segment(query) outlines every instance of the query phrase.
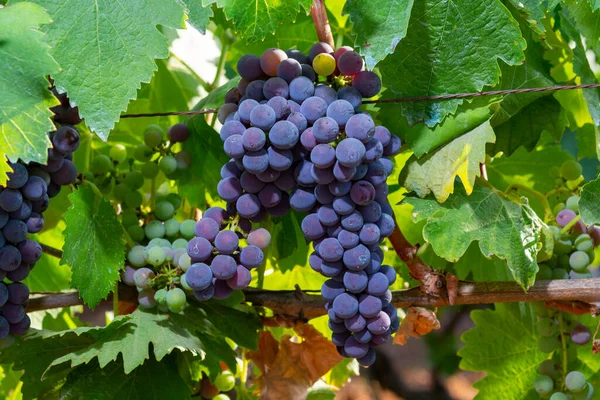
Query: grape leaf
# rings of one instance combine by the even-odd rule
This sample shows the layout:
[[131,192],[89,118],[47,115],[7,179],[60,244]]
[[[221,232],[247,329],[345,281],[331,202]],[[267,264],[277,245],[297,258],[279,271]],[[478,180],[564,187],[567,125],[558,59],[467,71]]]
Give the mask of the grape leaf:
[[[534,392],[533,383],[538,374],[538,365],[548,356],[538,350],[538,334],[536,328],[536,316],[530,305],[522,303],[512,304],[495,304],[495,310],[476,310],[471,312],[471,318],[476,326],[463,334],[461,338],[466,345],[458,353],[461,358],[460,369],[471,371],[487,371],[487,376],[475,383],[474,387],[480,390],[475,399],[481,400],[497,399],[500,392],[504,400],[519,400],[540,397]],[[510,385],[505,384],[510,381]]]
[[582,221],[587,225],[600,224],[600,177],[589,182],[582,187],[580,194],[579,209]]
[[506,281],[510,280],[510,272],[506,266],[506,263],[496,257],[486,258],[479,249],[477,244],[472,243],[463,255],[453,266],[458,278],[463,280],[486,281]]
[[407,163],[400,176],[400,184],[409,191],[413,191],[422,198],[432,192],[439,202],[444,202],[454,190],[455,177],[459,176],[468,194],[472,193],[475,178],[481,174],[479,164],[485,161],[485,144],[496,140],[489,122],[485,122],[469,132],[457,138],[430,154],[419,159],[411,158]]
[[527,23],[532,31],[539,37],[544,37],[545,29],[541,21],[545,16],[545,10],[542,4],[543,0],[509,0],[512,5],[521,15],[522,17]]
[[186,5],[188,18],[188,23],[203,34],[206,32],[206,28],[214,14],[210,5],[204,7],[201,0],[182,0],[185,5]]
[[414,0],[380,0],[376,2],[367,2],[360,0],[347,0],[342,13],[349,15],[353,25],[353,31],[356,35],[355,46],[360,48],[360,53],[365,59],[367,69],[371,69],[389,54],[393,53],[397,45],[406,35],[409,20]]
[[66,226],[64,233],[65,240],[61,264],[71,265],[72,273],[71,287],[78,288],[81,297],[87,305],[93,308],[113,290],[114,284],[119,278],[119,271],[124,268],[125,248],[122,233],[122,228],[114,209],[104,197],[94,191],[91,187],[87,186],[73,192],[68,197],[72,205],[65,214]]
[[[387,57],[379,65],[384,84],[389,90],[384,93],[384,98],[423,96],[480,91],[485,85],[493,85],[498,82],[499,70],[497,59],[501,59],[510,65],[520,64],[523,60],[526,44],[516,23],[506,8],[497,0],[482,2],[478,0],[428,0],[415,2],[413,7],[406,38],[399,43],[393,55]],[[433,126],[444,119],[448,113],[454,113],[461,100],[450,100],[441,102],[416,102],[404,103],[399,106],[411,125],[423,120],[429,126]]]
[[230,338],[237,344],[246,348],[254,350],[257,348],[258,332],[262,327],[261,321],[253,308],[239,307],[235,308],[225,306],[213,300],[213,301],[199,303],[194,305],[203,310],[207,318],[215,327],[220,332],[225,336]]
[[62,68],[61,72],[53,76],[59,92],[67,91],[73,104],[79,106],[79,112],[89,128],[105,140],[129,101],[136,98],[136,91],[141,82],[148,82],[157,68],[154,59],[168,57],[168,40],[158,31],[157,24],[176,29],[184,26],[184,7],[175,0],[132,0],[125,2],[113,0],[33,0],[46,8],[55,23],[44,27],[47,42],[52,46],[52,53]]
[[[584,0],[567,0],[564,5],[566,6],[568,14],[579,31],[586,41],[586,48],[593,50],[597,57],[600,53],[600,33],[599,29],[600,19],[600,12],[592,9],[591,0],[589,2]],[[600,1],[597,6],[600,7]]]
[[0,82],[0,165],[0,186],[4,186],[8,178],[6,173],[11,171],[5,159],[16,162],[19,158],[26,162],[36,162],[45,163],[47,158],[47,149],[51,146],[46,132],[53,130],[54,126],[50,118],[52,114],[47,108],[59,103],[47,88],[49,83],[45,76],[59,71],[59,66],[49,53],[49,47],[43,43],[43,34],[37,30],[41,25],[51,23],[51,18],[42,7],[29,3],[21,3],[0,9]]
[[66,381],[60,390],[60,400],[92,399],[99,400],[119,399],[140,400],[189,399],[191,394],[190,388],[186,384],[178,372],[175,357],[169,357],[159,362],[152,358],[128,374],[124,374],[122,362],[113,362],[99,370],[97,361],[77,368],[68,375]]
[[262,40],[269,34],[274,33],[276,29],[279,25],[295,21],[296,17],[301,10],[300,5],[307,13],[312,3],[311,0],[290,1],[268,0],[250,2],[243,0],[203,0],[203,6],[214,3],[222,8],[228,20],[232,20],[237,32],[248,42],[254,42]]
[[478,241],[481,252],[487,257],[494,255],[506,261],[515,280],[525,288],[532,286],[538,267],[536,261],[536,256],[539,250],[537,244],[540,240],[540,232],[544,224],[528,205],[516,203],[506,199],[493,189],[477,185],[469,197],[460,186],[457,192],[441,205],[433,199],[407,198],[405,201],[414,206],[413,217],[416,222],[427,220],[423,230],[423,236],[431,245],[436,254],[452,262],[459,260],[467,250],[471,242]]

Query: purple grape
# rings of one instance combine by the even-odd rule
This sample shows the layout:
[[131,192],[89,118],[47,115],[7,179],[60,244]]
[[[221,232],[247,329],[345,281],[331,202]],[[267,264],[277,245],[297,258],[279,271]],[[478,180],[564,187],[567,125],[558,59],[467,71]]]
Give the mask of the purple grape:
[[[339,296],[345,293],[345,288],[343,283],[330,279],[326,280],[321,287],[321,293],[323,298],[327,301],[332,301]],[[338,322],[337,320],[333,322]]]
[[42,249],[40,245],[36,240],[26,239],[18,244],[18,248],[22,256],[22,262],[28,264],[35,264],[40,258],[42,254]]
[[286,51],[286,53],[288,57],[297,61],[300,63],[309,63],[310,61],[308,57],[300,51],[296,49],[290,49]]
[[337,99],[337,94],[335,90],[329,86],[324,84],[320,84],[315,87],[315,89],[314,96],[322,98],[326,103],[328,106]]
[[217,279],[214,283],[214,291],[213,298],[220,300],[220,299],[224,299],[228,298],[231,294],[233,290],[227,283],[225,280]]
[[[21,283],[12,283],[7,286],[8,294],[8,299],[11,303],[16,304],[21,304],[25,302],[29,298],[30,292],[29,288],[25,284]],[[1,293],[0,296],[1,298]]]
[[28,179],[29,175],[27,168],[23,165],[19,163],[8,163],[12,170],[12,172],[7,173],[8,179],[7,184],[6,182],[6,187],[10,189],[18,189],[25,185]]
[[[321,265],[321,273],[325,276],[330,277],[332,278],[337,276],[341,273],[343,273],[344,266],[342,262],[341,261],[331,262],[327,261],[323,261]],[[314,251],[318,251],[317,247]]]
[[30,272],[31,268],[29,264],[21,263],[18,268],[14,270],[7,273],[6,271],[0,270],[0,278],[3,278],[3,274],[10,280],[14,282],[18,282],[26,279]]
[[254,245],[250,245],[243,248],[240,253],[240,263],[245,267],[249,269],[255,268],[261,265],[264,260],[264,254],[262,250],[258,247]]
[[265,131],[270,129],[274,125],[276,121],[276,116],[275,112],[272,108],[265,104],[259,104],[258,106],[254,107],[250,113],[250,121],[252,125]]
[[389,282],[390,286],[391,285],[396,281],[396,276],[397,278],[396,272],[393,267],[392,267],[388,265],[382,265],[380,269],[380,272],[384,274],[387,278]]
[[0,208],[8,213],[16,211],[20,208],[23,201],[22,193],[18,190],[12,189],[4,189],[0,191]]
[[368,142],[365,143],[365,149],[366,149],[364,161],[367,163],[372,163],[379,160],[383,156],[384,148],[382,144],[379,140],[375,138],[371,138]]
[[338,223],[340,219],[338,215],[335,211],[333,207],[329,205],[324,205],[319,208],[317,214],[319,219],[322,224],[326,226],[332,226]]
[[8,302],[3,307],[2,311],[2,315],[11,325],[19,323],[25,316],[25,311],[23,306],[19,304],[15,304]]
[[287,121],[288,121],[295,125],[298,130],[298,131],[301,135],[306,129],[308,125],[308,122],[304,116],[301,112],[293,112],[287,116]]
[[264,98],[263,89],[265,82],[266,81],[260,80],[255,80],[250,83],[249,84],[246,89],[246,95],[248,99],[250,99],[254,100],[258,102],[262,101]]
[[373,201],[375,197],[375,190],[374,186],[370,183],[366,181],[358,181],[352,185],[350,192],[350,197],[355,204],[363,206],[367,205]]
[[267,105],[272,108],[275,112],[277,121],[286,118],[290,115],[291,111],[290,105],[288,101],[285,97],[277,96],[268,99]]
[[328,326],[333,333],[343,333],[347,332],[347,331],[343,322],[338,323],[334,322],[331,320],[328,321]]
[[[309,124],[314,124],[319,118],[325,117],[327,109],[327,103],[323,99],[319,97],[314,96],[306,99],[301,105],[301,112],[306,118]],[[315,139],[317,136],[315,133]]]
[[226,280],[227,284],[231,289],[236,290],[240,290],[245,288],[251,283],[252,277],[250,271],[243,266],[239,265],[236,269],[236,272],[233,277]]
[[260,228],[253,231],[248,235],[247,242],[249,245],[253,245],[258,247],[263,250],[269,246],[271,239],[271,235],[265,228]]
[[340,197],[338,196],[343,196],[349,193],[351,188],[352,184],[351,182],[331,182],[333,183],[329,184],[329,189],[331,193],[335,196]]
[[258,198],[261,204],[265,207],[269,208],[278,205],[281,200],[282,196],[281,192],[275,185],[271,184],[267,184],[258,194]]
[[341,88],[338,92],[338,99],[348,101],[353,107],[356,111],[362,104],[362,96],[356,88],[349,86]]
[[353,77],[352,83],[352,87],[356,88],[359,92],[364,98],[369,98],[374,96],[378,94],[381,89],[381,80],[374,72],[370,71],[362,71]]
[[269,166],[266,170],[256,175],[259,180],[265,183],[271,183],[277,180],[281,174],[281,172],[273,169]]
[[291,149],[295,146],[299,139],[300,135],[297,127],[292,122],[288,121],[277,121],[273,126],[269,133],[269,139],[272,145],[277,148],[284,150]]
[[359,358],[363,357],[367,354],[369,349],[369,345],[365,343],[359,343],[353,336],[349,337],[344,345],[344,350],[348,357]]
[[260,150],[265,146],[266,140],[266,136],[264,132],[258,128],[253,127],[246,129],[242,135],[242,144],[245,149],[251,152]]
[[240,184],[243,189],[247,192],[253,194],[259,193],[265,185],[265,183],[258,179],[258,177],[244,170],[240,178]]
[[[363,225],[364,221],[362,215],[357,211],[355,210],[350,213],[342,216],[341,223],[342,227],[347,230],[352,231],[359,231]],[[334,208],[336,208],[335,206],[334,204]],[[335,205],[335,200],[334,203]]]
[[[381,263],[382,257],[379,253],[371,250],[371,260],[369,264],[365,269],[365,272],[369,275],[371,275],[379,271],[381,267]],[[379,246],[377,249],[380,250]]]
[[575,212],[569,209],[563,209],[557,214],[556,219],[557,224],[561,227],[563,227],[569,224],[577,215]]
[[[213,296],[215,292],[215,286],[211,283],[207,288],[200,290],[194,290],[194,296],[197,300],[201,301],[205,301],[208,300],[213,297]],[[187,275],[186,278],[187,280]]]
[[338,333],[333,333],[332,336],[331,340],[334,345],[339,346],[343,346],[345,342],[350,335],[348,332],[342,332]]
[[[291,99],[301,104],[307,99],[314,95],[314,87],[313,80],[305,76],[300,76],[293,79],[289,84],[289,95]],[[304,73],[304,66],[302,66],[303,70]]]
[[369,343],[373,337],[371,333],[366,328],[362,330],[362,331],[354,333],[353,337],[360,343]]
[[374,162],[367,165],[367,172],[364,178],[366,181],[375,186],[385,185],[387,178],[387,174],[383,165],[379,160]]
[[194,228],[194,234],[199,237],[202,237],[206,239],[210,242],[214,241],[220,229],[220,225],[214,220],[210,218],[204,218],[197,222]]
[[0,248],[0,269],[9,272],[17,269],[21,263],[22,259],[21,252],[15,247],[10,245],[6,245]]
[[335,179],[341,182],[347,182],[351,181],[354,177],[357,171],[356,167],[348,167],[342,166],[337,160],[333,168],[333,172]]
[[344,127],[347,123],[350,118],[354,115],[354,107],[348,101],[344,100],[337,100],[329,104],[327,111],[327,117],[332,118],[340,127]]
[[325,238],[320,245],[318,252],[321,258],[325,261],[334,262],[342,259],[344,255],[344,249],[336,238]]
[[[182,123],[178,123],[170,127],[167,134],[170,141],[174,143],[182,142],[186,141],[189,136],[189,129],[186,125]],[[234,88],[233,90],[238,91]],[[232,102],[227,102],[230,103]]]
[[10,327],[10,334],[15,335],[22,335],[26,333],[30,327],[31,323],[29,316],[25,315],[23,319],[19,322],[15,324],[11,324]]
[[366,367],[372,366],[375,362],[376,358],[376,353],[374,349],[370,348],[364,356],[357,359],[357,361],[361,366]]
[[323,261],[318,255],[316,251],[309,256],[309,264],[314,271],[320,273],[322,273],[321,266]]
[[297,164],[294,173],[295,178],[299,185],[309,187],[314,186],[316,183],[312,175],[312,171],[313,165],[310,161],[304,160]]
[[308,212],[313,208],[316,203],[316,198],[314,194],[314,190],[310,188],[297,187],[293,191],[290,197],[290,204],[293,210],[303,212]]
[[2,282],[0,282],[0,307],[2,307],[8,300],[9,296],[9,292],[7,286]]
[[375,317],[369,319],[367,324],[367,328],[372,334],[376,335],[380,335],[385,333],[389,331],[391,322],[390,317],[386,313],[382,311]]
[[384,213],[383,212],[381,217],[376,223],[380,230],[380,233],[381,237],[387,237],[391,235],[394,230],[395,226],[395,222],[391,215]]
[[336,157],[334,148],[328,144],[319,144],[315,146],[311,152],[311,162],[316,166],[323,169],[327,168],[333,165]]
[[360,240],[363,244],[368,245],[373,245],[379,242],[380,236],[380,230],[376,224],[372,223],[366,223],[361,229],[359,234]]
[[[343,261],[344,265],[350,270],[357,271],[365,269],[369,264],[371,260],[371,255],[369,249],[360,243],[359,245],[355,247],[344,252]],[[386,275],[380,274],[384,277]],[[386,279],[386,283],[388,283],[387,278]]]
[[299,61],[293,58],[289,58],[284,60],[278,65],[277,70],[277,76],[281,78],[287,82],[291,82],[293,79],[302,75],[302,68]]
[[10,330],[10,326],[8,322],[4,317],[0,316],[0,340],[6,338],[8,335]]
[[326,228],[326,231],[329,237],[332,237],[337,238],[339,234],[343,229],[341,226],[342,225],[338,223],[338,224],[333,225]]
[[217,186],[217,191],[220,197],[227,202],[231,202],[235,201],[242,195],[243,191],[240,182],[236,177],[230,177],[220,180]]
[[370,295],[366,295],[360,298],[359,305],[359,310],[360,314],[367,318],[372,318],[378,315],[382,310],[382,301],[378,297]]
[[359,242],[359,237],[360,236],[355,233],[342,229],[341,230],[337,236],[337,238],[341,245],[347,250],[353,248],[357,246]]
[[365,223],[374,222],[378,221],[381,217],[382,211],[380,204],[376,201],[373,201],[368,204],[364,206],[358,206],[357,209],[363,217]]
[[252,218],[257,216],[261,210],[260,202],[257,196],[249,193],[244,193],[236,202],[236,208],[238,212],[242,217],[247,218]]
[[290,169],[283,171],[274,183],[278,188],[284,192],[292,190],[296,185],[296,183],[293,170]]
[[377,272],[371,276],[368,284],[367,291],[368,294],[376,296],[380,296],[384,294],[388,290],[389,286],[389,281],[385,274],[381,272]]
[[210,267],[212,271],[214,277],[225,280],[232,278],[235,274],[237,269],[237,265],[234,258],[228,255],[218,254],[213,260]]
[[224,179],[230,177],[237,178],[239,179],[243,171],[239,169],[236,164],[233,160],[231,160],[226,163],[223,166],[220,171],[220,175],[222,179]]
[[250,54],[246,54],[239,59],[237,63],[237,70],[239,75],[246,80],[251,81],[258,79],[262,76],[263,72],[260,65],[260,57]]
[[392,294],[390,290],[389,289],[386,291],[381,295],[378,297],[380,298],[382,302],[382,306],[384,307],[391,303],[392,299]]
[[1,207],[0,209],[0,229],[1,229],[5,226],[9,219],[9,213],[5,212]]
[[[359,293],[366,289],[369,279],[367,275],[364,271],[348,271],[344,273],[343,282],[348,291],[352,293]],[[362,330],[364,328],[358,330]]]
[[300,141],[302,145],[306,150],[311,151],[312,151],[317,144],[317,142],[315,138],[314,139],[313,131],[312,127],[308,128],[301,134]]
[[64,154],[74,152],[79,147],[80,141],[80,136],[78,131],[73,127],[69,125],[63,125],[57,129],[52,138],[52,142],[55,149]]
[[351,317],[355,315],[358,311],[358,302],[355,296],[347,293],[344,293],[337,296],[333,301],[332,307],[336,315],[341,318],[346,319]]
[[353,316],[349,318],[344,320],[344,324],[346,328],[348,331],[353,332],[359,332],[365,329],[367,324],[367,320],[358,313]]
[[382,153],[386,156],[394,156],[400,153],[401,149],[401,141],[397,136],[393,135],[391,138],[390,143],[384,147],[384,153]]
[[311,171],[311,176],[314,181],[318,184],[323,185],[327,185],[335,180],[335,177],[333,173],[333,168],[329,167],[330,168],[320,168],[314,165],[313,164]]
[[375,133],[375,125],[373,119],[367,114],[356,114],[349,118],[346,124],[345,131],[348,138],[353,138],[365,143],[371,139]]
[[55,172],[51,174],[51,178],[52,182],[59,185],[64,186],[71,184],[75,182],[77,178],[77,170],[74,164],[69,160],[65,159],[60,168]]
[[336,155],[338,162],[342,165],[346,167],[355,167],[361,163],[365,155],[366,151],[364,144],[358,140],[354,138],[346,138],[341,141],[336,148]]
[[388,145],[390,141],[392,136],[390,132],[386,127],[382,126],[376,126],[373,138],[378,140],[381,142],[382,146],[386,146]]
[[267,153],[268,157],[269,165],[273,170],[278,171],[284,171],[290,168],[293,162],[293,157],[291,151],[287,150],[281,150],[274,147],[269,146]]
[[289,88],[288,84],[284,79],[277,77],[273,77],[268,79],[265,83],[263,87],[263,92],[265,99],[269,100],[277,96],[285,98],[288,97],[289,92]]
[[325,232],[325,229],[321,223],[316,213],[307,215],[302,221],[301,228],[303,233],[305,237],[309,240],[313,241],[320,238],[324,236]]
[[244,155],[242,160],[244,168],[249,172],[253,174],[257,174],[263,172],[267,169],[269,165],[268,155],[265,149],[261,149],[257,151],[248,152]]
[[242,157],[245,153],[245,148],[244,150],[242,135],[232,135],[227,138],[224,142],[224,152],[230,157],[234,158],[238,158]]
[[217,223],[220,227],[229,217],[228,213],[222,208],[220,207],[211,207],[206,210],[203,215],[203,218],[208,218],[212,219],[217,222]]
[[[245,123],[250,123],[250,116],[251,112],[255,107],[259,105],[258,101],[251,99],[246,99],[240,103],[238,110],[239,118]],[[245,129],[245,127],[240,123],[242,126],[242,133],[239,132],[240,129],[239,125],[232,125],[231,128],[233,130],[233,134],[242,134]],[[223,141],[223,128],[230,123],[228,121],[221,129],[221,138]]]
[[[226,93],[225,98],[225,103],[232,103],[237,104],[241,101],[240,100],[243,95],[241,93],[239,88],[237,87],[231,89]],[[245,94],[245,87],[247,87],[247,84],[245,84],[244,91]]]
[[341,74],[345,75],[353,76],[357,74],[362,70],[364,63],[362,57],[357,53],[353,51],[347,51],[340,55],[339,59],[337,61],[337,65]]
[[571,330],[570,335],[573,342],[578,345],[584,345],[588,343],[591,339],[591,334],[589,328],[583,325],[578,324]]
[[329,143],[335,141],[339,133],[339,127],[337,123],[334,119],[327,116],[328,117],[321,117],[316,120],[312,128],[312,133],[317,143]]
[[204,261],[208,259],[212,254],[212,246],[210,242],[206,239],[202,237],[197,237],[190,240],[187,245],[187,252],[192,260],[200,261]]
[[[345,195],[340,197],[336,197],[333,203],[333,207],[337,214],[344,216],[351,214],[355,209],[355,203],[351,199],[349,195]],[[352,230],[358,230],[354,226]],[[356,215],[354,219],[358,218]]]
[[214,243],[215,248],[222,254],[233,254],[237,249],[239,244],[239,240],[235,232],[229,230],[225,230],[218,233],[215,238]]
[[332,55],[334,54],[334,51],[332,47],[328,44],[324,42],[318,42],[312,46],[309,52],[309,58],[311,62],[312,62],[317,55],[322,53],[326,53]]
[[2,230],[3,235],[8,242],[17,243],[21,242],[26,239],[27,233],[27,225],[23,221],[15,219],[10,219],[6,224]]

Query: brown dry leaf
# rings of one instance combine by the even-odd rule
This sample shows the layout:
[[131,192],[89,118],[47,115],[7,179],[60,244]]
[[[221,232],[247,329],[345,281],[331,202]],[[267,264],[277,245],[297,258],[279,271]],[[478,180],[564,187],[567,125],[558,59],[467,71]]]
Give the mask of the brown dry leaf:
[[277,342],[269,331],[261,332],[258,352],[247,352],[248,356],[263,373],[256,381],[257,385],[260,390],[260,399],[273,400],[288,399],[293,400],[305,398],[307,391],[319,378],[344,359],[337,352],[335,346],[312,326],[302,323],[297,323],[294,328],[297,334],[302,338],[301,342],[293,341],[297,338],[287,335],[282,337],[281,342]]
[[600,339],[595,339],[593,342],[592,348],[592,352],[593,354],[597,354],[600,353]]
[[414,337],[418,338],[434,330],[440,329],[440,324],[434,312],[421,307],[413,307],[409,308],[405,318],[401,322],[399,330],[394,339],[394,344],[405,345],[409,337]]

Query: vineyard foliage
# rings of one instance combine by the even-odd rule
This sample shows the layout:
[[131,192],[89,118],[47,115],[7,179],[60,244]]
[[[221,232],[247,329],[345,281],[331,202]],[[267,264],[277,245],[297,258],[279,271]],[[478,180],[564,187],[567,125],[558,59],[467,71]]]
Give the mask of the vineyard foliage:
[[[190,398],[199,394],[210,399],[205,387],[216,384],[223,393],[235,391],[238,399],[330,398],[358,369],[358,364],[340,356],[332,342],[325,309],[315,318],[284,314],[249,303],[252,290],[220,296],[218,284],[207,281],[209,301],[169,300],[169,311],[138,308],[138,292],[125,285],[129,272],[143,296],[147,288],[130,267],[136,250],[137,235],[156,239],[150,224],[138,228],[139,219],[178,220],[172,240],[195,241],[185,222],[199,219],[209,207],[227,207],[217,188],[230,157],[224,153],[217,113],[129,117],[133,114],[218,109],[239,84],[238,61],[245,53],[260,56],[267,48],[296,49],[306,54],[319,41],[310,13],[311,1],[171,0],[0,0],[0,187],[6,186],[15,164],[46,165],[57,146],[48,133],[56,130],[53,110],[65,105],[57,93],[68,93],[67,107],[79,111],[79,147],[71,156],[79,178],[56,193],[44,215],[44,229],[30,236],[43,245],[62,250],[61,257],[44,253],[24,282],[33,293],[72,293],[75,288],[84,304],[30,312],[31,328],[25,335],[11,335],[0,341],[0,396],[28,399]],[[324,0],[336,48],[350,46],[363,57],[365,68],[381,77],[382,91],[360,107],[402,141],[402,152],[392,157],[394,170],[387,178],[388,196],[397,226],[428,266],[473,281],[515,281],[525,292],[538,280],[590,278],[600,262],[600,196],[600,88],[427,101],[377,102],[400,98],[600,82],[600,0]],[[561,391],[578,393],[576,398],[600,399],[600,358],[592,353],[591,342],[578,347],[577,331],[594,332],[598,320],[524,303],[500,304],[470,313],[475,326],[452,349],[461,359],[451,370],[483,371],[488,374],[475,383],[478,399],[535,399]],[[302,224],[305,213],[293,211],[252,224],[271,233],[269,247],[247,242],[265,261],[248,276],[249,286],[264,291],[320,291],[326,278],[312,270],[308,263],[315,244],[305,239]],[[145,197],[123,197],[121,202],[139,210],[134,230],[123,224],[128,211],[114,205],[118,187],[89,183],[104,173],[101,159],[111,163],[122,155],[138,170],[141,146],[152,138],[157,131],[156,170],[126,177]],[[208,45],[219,47],[212,77],[192,67],[175,48],[184,29],[202,45],[187,50],[202,59]],[[392,291],[418,286],[390,240],[383,241],[383,263],[393,267]],[[175,141],[173,130],[185,124],[190,135]],[[201,283],[182,282],[169,271],[164,274],[185,288]],[[543,369],[553,362],[561,367],[556,372]]]

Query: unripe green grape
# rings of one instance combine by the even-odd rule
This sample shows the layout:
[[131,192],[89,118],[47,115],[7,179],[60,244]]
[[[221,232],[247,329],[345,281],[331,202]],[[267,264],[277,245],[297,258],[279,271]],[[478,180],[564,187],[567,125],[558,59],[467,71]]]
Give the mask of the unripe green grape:
[[223,393],[220,393],[212,398],[212,400],[231,400],[229,396]]
[[[558,203],[558,204],[554,206],[553,211],[554,215],[556,215],[561,211],[565,209],[566,207],[565,203]],[[561,181],[560,181],[561,183],[563,182]]]
[[580,199],[580,197],[576,195],[573,195],[566,199],[566,208],[567,208],[575,212],[575,213],[579,213],[578,203]]
[[574,180],[580,177],[582,173],[582,168],[580,164],[576,161],[572,160],[566,160],[562,165],[560,169],[560,174],[562,178],[568,181]]
[[560,177],[560,168],[557,166],[552,166],[549,171],[549,174],[552,179],[556,179]]
[[160,170],[166,175],[167,175],[171,174],[175,172],[177,168],[177,162],[173,156],[167,155],[162,158],[159,163]]
[[[167,237],[171,237],[175,236],[179,234],[180,224],[176,219],[169,219],[165,221],[165,233]],[[175,249],[175,247],[172,248]]]
[[165,262],[166,258],[165,250],[161,247],[153,247],[149,249],[147,249],[146,256],[147,262],[151,265],[156,267],[157,266],[161,265]]
[[88,170],[89,171],[86,171],[82,172],[82,176],[85,180],[94,181],[95,179],[93,172]]
[[552,279],[568,279],[569,277],[569,275],[565,268],[555,268],[553,271]]
[[[182,238],[178,238],[180,239],[176,239],[172,244],[172,248],[175,250],[176,249],[185,249],[187,248],[188,240]],[[178,234],[179,232],[179,227],[177,232]]]
[[557,324],[555,323],[554,319],[550,318],[542,318],[538,320],[537,325],[537,329],[540,334],[547,337],[556,335],[556,334],[558,330]]
[[114,161],[118,163],[123,163],[127,158],[127,151],[126,147],[121,144],[116,144],[110,149],[109,156],[113,161]]
[[147,162],[142,165],[141,170],[142,176],[146,179],[151,179],[155,178],[158,174],[160,169],[159,168],[158,164],[153,162]]
[[134,210],[124,210],[121,216],[122,220],[122,225],[126,228],[133,225],[139,225],[139,220],[137,214]]
[[567,239],[558,239],[560,240],[556,241],[555,240],[554,249],[555,254],[560,255],[570,253],[572,249],[573,245],[571,241]]
[[180,228],[180,232],[183,237],[187,239],[190,239],[194,237],[194,230],[196,222],[193,220],[186,220],[181,223]]
[[552,279],[552,270],[548,265],[544,264],[540,264],[539,266],[539,270],[536,276],[537,281],[538,280],[548,280]]
[[145,145],[151,148],[154,148],[159,147],[162,141],[162,134],[159,132],[155,130],[149,130],[145,132],[144,137],[144,141]]
[[580,251],[576,251],[571,254],[569,259],[569,263],[572,269],[578,272],[585,272],[590,263],[590,258],[586,252]]
[[234,388],[236,382],[234,374],[230,370],[225,370],[220,373],[217,377],[214,382],[215,386],[222,392],[228,392]]
[[141,206],[143,202],[143,198],[141,194],[137,191],[131,191],[126,195],[125,200],[125,204],[130,208],[137,208]]
[[186,280],[186,274],[184,273],[180,278],[180,283],[182,287],[186,290],[193,290],[188,284]]
[[122,183],[120,183],[114,186],[113,192],[115,199],[121,203],[125,201],[126,196],[131,190],[128,186]]
[[550,396],[549,400],[568,400],[568,398],[564,393],[560,392],[556,392]]
[[185,272],[188,270],[191,265],[191,260],[190,256],[186,253],[182,254],[179,259],[178,262],[179,267]]
[[170,193],[166,196],[166,200],[171,203],[174,207],[175,209],[179,209],[181,207],[182,201],[181,197],[176,193]]
[[90,169],[96,175],[103,175],[109,172],[112,168],[112,163],[109,157],[101,154],[94,157],[92,161]]
[[144,246],[136,245],[129,250],[127,257],[129,263],[136,267],[142,267],[142,266],[146,265],[145,254],[145,250]]
[[574,244],[577,250],[586,252],[591,251],[592,251],[594,246],[594,242],[590,235],[586,234],[581,234],[575,239]]
[[100,191],[103,195],[108,196],[113,191],[115,186],[115,182],[113,178],[111,176],[111,178],[103,180],[102,182],[97,184],[97,186]]
[[155,238],[154,241],[155,242],[157,246],[171,249],[171,243],[169,240],[162,238]]
[[177,313],[182,311],[185,306],[187,302],[185,293],[182,289],[178,288],[173,288],[167,292],[166,299],[168,308],[171,312],[175,312]]
[[138,225],[132,225],[127,228],[127,232],[130,237],[134,242],[138,242],[138,243],[143,241],[145,237],[145,232],[143,228]]
[[534,385],[536,392],[542,396],[544,396],[548,395],[552,392],[554,385],[553,379],[548,376],[544,375],[540,375],[534,380]]
[[162,238],[165,234],[165,228],[162,222],[156,220],[152,220],[144,227],[145,233],[147,238],[149,239]]
[[142,188],[144,184],[144,178],[141,172],[137,171],[131,171],[126,174],[125,179],[125,183],[130,189],[135,190]]
[[540,365],[538,370],[540,374],[549,376],[555,378],[559,376],[560,372],[560,365],[555,362],[551,359],[547,359],[549,360],[544,360]]
[[577,393],[583,391],[584,388],[586,388],[587,380],[585,376],[581,372],[577,371],[572,371],[567,374],[565,381],[565,385],[570,392]]
[[142,162],[149,162],[152,157],[154,153],[152,149],[144,144],[139,144],[136,148],[134,152],[134,157],[137,161]]
[[317,55],[314,59],[312,63],[313,68],[318,75],[324,76],[328,76],[333,74],[336,67],[336,63],[334,57],[331,55],[326,53],[322,53]]
[[550,353],[558,348],[559,343],[558,342],[557,338],[553,336],[551,337],[541,336],[538,341],[538,346],[540,351],[544,353]]
[[141,289],[146,289],[150,287],[150,283],[155,276],[154,272],[148,268],[139,268],[134,274],[134,281],[136,286]]
[[158,132],[164,140],[165,137],[166,139],[166,135],[164,130],[160,125],[156,124],[149,124],[144,130],[144,135],[148,132],[153,131]]
[[167,292],[165,289],[160,289],[155,292],[154,298],[159,305],[164,305],[166,304],[166,300]]
[[577,393],[571,393],[571,399],[569,400],[591,400],[594,396],[594,389],[593,385],[589,382],[587,382],[586,387],[581,392]]
[[172,204],[166,201],[162,201],[157,203],[154,210],[154,214],[155,214],[157,218],[163,221],[170,219],[173,216],[174,212],[174,208]]

